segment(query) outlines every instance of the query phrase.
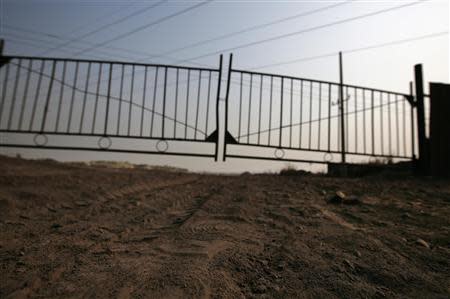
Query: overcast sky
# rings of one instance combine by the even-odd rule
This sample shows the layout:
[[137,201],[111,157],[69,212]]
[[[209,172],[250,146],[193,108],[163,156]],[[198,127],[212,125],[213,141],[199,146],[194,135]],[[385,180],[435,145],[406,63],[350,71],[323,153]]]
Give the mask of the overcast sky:
[[[413,65],[423,62],[425,81],[449,82],[449,76],[449,6],[449,1],[423,1],[400,8],[394,8],[414,1],[233,1],[147,1],[1,0],[1,20],[0,35],[6,40],[5,53],[10,54],[107,59],[158,63],[217,66],[218,53],[234,53],[234,65],[238,68],[323,80],[338,81],[338,57],[334,53],[344,51],[344,78],[346,83],[402,92],[409,92],[409,83],[413,78]],[[170,164],[200,170],[242,170],[241,164],[235,161],[219,166],[208,162],[201,166],[182,159],[147,157],[130,157],[134,161],[149,163]],[[268,170],[284,167],[273,163],[249,162],[244,167],[256,170]],[[73,154],[51,153],[61,159],[98,159],[95,154],[79,153]],[[128,159],[113,154],[111,158]]]

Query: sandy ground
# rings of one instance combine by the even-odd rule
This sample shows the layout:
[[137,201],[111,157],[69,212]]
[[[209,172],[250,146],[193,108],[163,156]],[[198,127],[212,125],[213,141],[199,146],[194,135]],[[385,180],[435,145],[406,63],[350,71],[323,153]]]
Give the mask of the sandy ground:
[[[281,176],[272,174],[229,176],[204,175],[163,170],[119,169],[0,157],[0,298],[11,298],[294,298],[450,298],[450,181],[379,176],[354,179],[346,179],[321,176]],[[354,204],[332,204],[325,201],[339,190],[356,197],[361,202]]]

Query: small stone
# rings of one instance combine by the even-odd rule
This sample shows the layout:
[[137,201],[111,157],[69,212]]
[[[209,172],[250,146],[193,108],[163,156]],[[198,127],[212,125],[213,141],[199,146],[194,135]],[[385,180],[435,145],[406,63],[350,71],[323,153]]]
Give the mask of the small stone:
[[283,263],[279,263],[277,266],[277,270],[280,271],[284,269],[284,264]]
[[360,251],[356,250],[355,253],[356,256],[361,257],[362,255]]
[[354,269],[354,265],[348,260],[346,259],[345,258],[344,263],[352,269]]
[[346,197],[345,193],[341,191],[338,191],[334,194],[336,194],[336,196],[341,197],[339,198],[345,199]]
[[407,219],[412,219],[413,218],[410,214],[406,212],[407,213],[403,213],[401,216],[402,218]]
[[346,195],[341,191],[337,191],[335,194],[335,195],[328,199],[328,203],[337,204],[341,204],[344,200],[346,197]]
[[258,293],[265,293],[267,289],[265,285],[261,284],[260,284],[256,287],[255,291]]
[[416,242],[418,244],[429,249],[430,247],[430,246],[427,242],[422,239],[417,239]]
[[55,224],[52,224],[51,228],[53,229],[57,229],[63,227],[59,224],[57,223],[53,223]]

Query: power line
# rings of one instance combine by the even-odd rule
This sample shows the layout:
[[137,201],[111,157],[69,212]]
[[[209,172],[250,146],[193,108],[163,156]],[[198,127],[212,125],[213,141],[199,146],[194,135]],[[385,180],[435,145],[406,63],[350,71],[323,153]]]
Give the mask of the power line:
[[[40,44],[31,40],[28,40],[19,38],[11,37],[7,37],[7,39],[6,40],[13,43],[27,45],[33,47],[45,49],[47,49],[47,47]],[[93,55],[93,57],[100,59],[104,59],[104,57],[103,56],[99,56]],[[63,49],[60,51],[69,52],[71,52]]]
[[184,50],[192,48],[211,43],[217,41],[253,31],[275,25],[281,23],[310,15],[324,11],[356,1],[354,0],[348,0],[343,2],[342,2],[301,13],[279,19],[270,22],[252,26],[239,30],[218,36],[214,38],[204,40],[190,44],[164,52],[160,55],[167,55],[175,53]]
[[157,20],[146,24],[124,33],[120,34],[115,37],[97,44],[91,47],[79,52],[75,53],[74,56],[77,56],[93,50],[108,44],[115,41],[122,39],[143,30],[159,24],[170,19],[178,16],[205,5],[215,0],[207,0],[174,13],[161,18]]
[[41,53],[40,55],[46,54],[52,51],[57,50],[63,47],[65,47],[72,43],[76,42],[90,36],[110,27],[126,21],[131,18],[137,16],[146,12],[168,1],[169,0],[161,0],[150,6],[144,9],[135,11],[121,18],[106,24],[79,36],[75,38],[68,40],[68,41]]
[[113,16],[119,12],[123,12],[123,10],[133,6],[140,1],[134,1],[130,3],[119,5],[120,8],[118,9],[98,17],[94,20],[89,22],[86,22],[76,27],[68,32],[66,34],[71,35],[77,32],[81,31],[85,28],[86,28],[99,21]]
[[[442,32],[438,32],[406,39],[397,40],[389,42],[381,43],[363,47],[345,50],[341,51],[344,53],[351,53],[373,49],[405,43],[436,37],[446,35],[448,35],[449,31],[444,31]],[[274,67],[283,65],[287,65],[300,62],[314,60],[322,58],[331,57],[335,56],[339,54],[339,52],[331,52],[329,53],[315,56],[305,57],[287,61],[265,65],[249,68],[249,70],[253,70]]]
[[[28,44],[34,43],[34,47],[45,49],[48,49],[49,42],[52,45],[56,43],[56,41],[49,41],[42,39],[41,39],[34,37],[26,37],[19,35],[10,33],[6,33],[8,34],[5,34],[5,40],[8,41],[19,41],[22,43],[30,43]],[[102,50],[96,50],[97,53],[102,54],[109,58],[111,58],[111,54]],[[116,56],[128,59],[132,57],[119,54],[115,54]],[[60,49],[60,51],[66,52],[68,53],[72,53],[72,51],[64,49]],[[79,50],[83,49],[83,47],[77,46],[73,47]]]
[[420,0],[415,2],[405,4],[365,14],[333,22],[317,26],[312,27],[305,29],[283,34],[264,39],[242,44],[237,46],[227,48],[212,52],[207,53],[197,56],[182,60],[177,61],[178,63],[187,61],[196,60],[203,58],[212,56],[221,53],[253,46],[286,38],[295,36],[325,28],[334,26],[353,21],[385,13],[404,8],[419,4],[431,0]]
[[[27,29],[19,27],[7,25],[2,26],[8,28],[14,31],[23,32],[30,34],[34,35],[33,36],[37,35],[41,35],[47,38],[50,38],[59,40],[63,41],[67,41],[67,38],[57,35],[38,31],[30,29]],[[147,56],[150,55],[146,52],[118,47],[112,46],[105,46],[104,48],[106,49],[123,52],[129,53],[133,53],[137,55],[143,56]],[[89,46],[92,46],[96,44],[94,43],[82,40],[76,42],[82,44]],[[163,55],[165,56],[161,56],[161,57],[172,60],[176,60],[172,57],[170,57]],[[95,49],[96,52],[100,51],[102,50]]]

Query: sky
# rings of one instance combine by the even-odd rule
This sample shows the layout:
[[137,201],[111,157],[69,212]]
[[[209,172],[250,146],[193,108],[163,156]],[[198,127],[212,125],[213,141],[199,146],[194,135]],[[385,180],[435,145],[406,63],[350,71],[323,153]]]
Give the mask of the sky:
[[[1,0],[0,36],[5,39],[5,54],[129,61],[211,67],[217,67],[219,53],[234,55],[233,68],[280,74],[326,81],[339,82],[338,52],[343,51],[344,82],[349,84],[409,93],[409,82],[413,80],[413,65],[423,63],[425,82],[449,82],[449,1],[223,1],[95,1]],[[246,161],[231,159],[224,163],[216,163],[203,158],[157,156],[89,153],[21,150],[23,156],[38,157],[50,157],[63,160],[83,160],[112,159],[127,160],[135,163],[164,164],[188,168],[197,171],[239,172],[244,171],[275,171],[286,166],[283,162]],[[308,164],[301,164],[304,169],[317,169]],[[12,154],[19,151],[15,149],[0,150]],[[401,8],[389,9],[405,5]]]

